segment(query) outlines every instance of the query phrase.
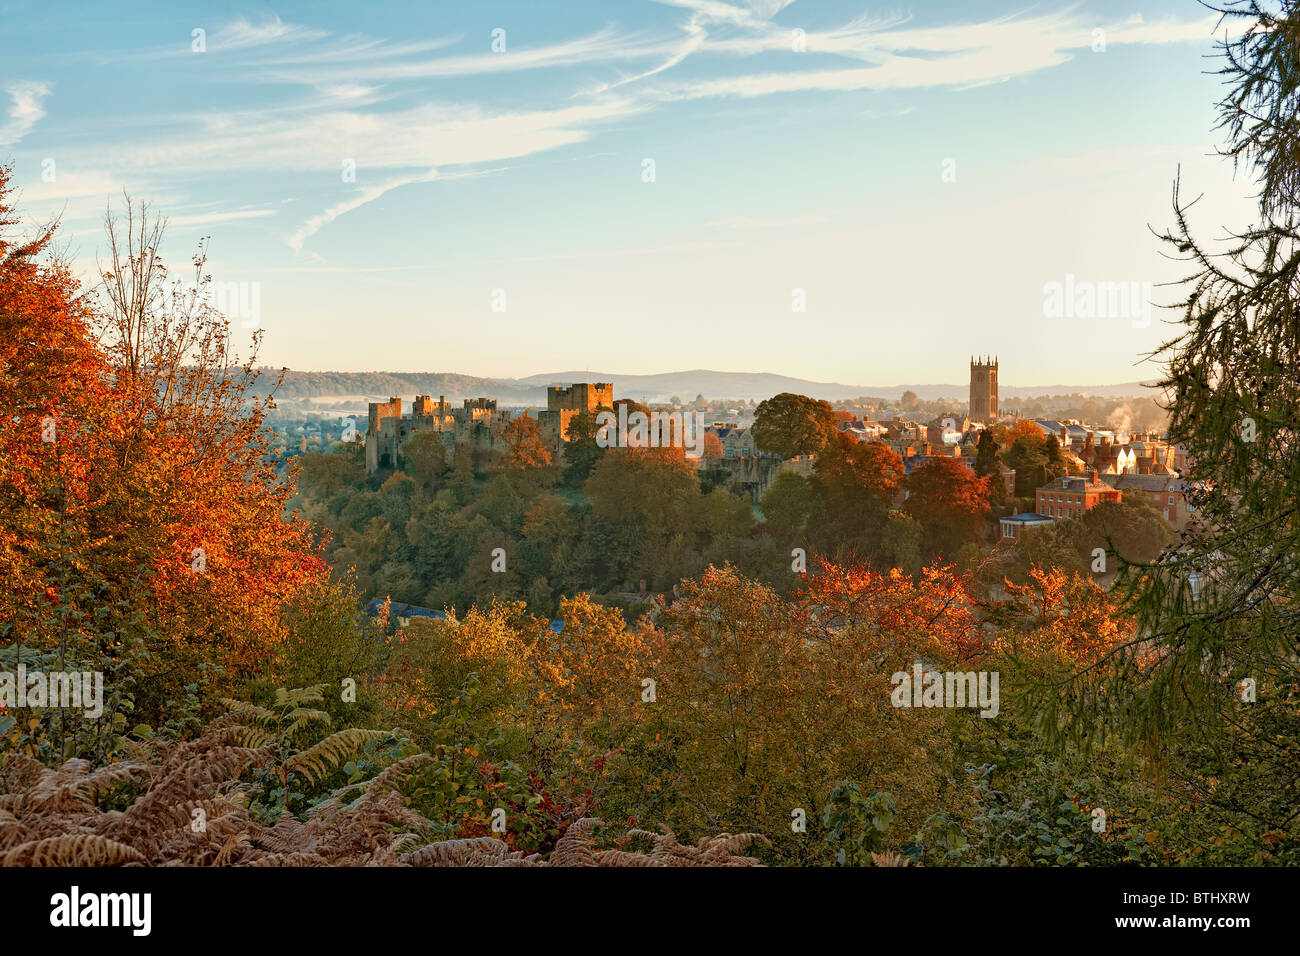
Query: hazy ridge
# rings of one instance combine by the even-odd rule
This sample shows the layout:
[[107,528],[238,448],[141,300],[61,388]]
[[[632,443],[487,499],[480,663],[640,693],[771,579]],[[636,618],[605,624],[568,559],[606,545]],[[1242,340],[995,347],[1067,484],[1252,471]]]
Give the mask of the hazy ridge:
[[[896,400],[907,390],[924,400],[951,398],[964,401],[968,392],[967,384],[945,383],[934,384],[860,385],[814,381],[771,373],[697,370],[654,374],[623,374],[595,371],[573,371],[539,374],[520,379],[502,378],[498,379],[443,372],[349,372],[288,370],[276,395],[280,400],[303,401],[319,398],[364,396],[374,401],[398,395],[408,401],[417,394],[440,395],[457,404],[464,398],[487,396],[508,405],[544,405],[547,385],[585,381],[614,382],[616,396],[653,402],[665,401],[675,395],[689,402],[701,393],[709,399],[762,400],[786,390],[830,401],[868,396]],[[1003,397],[1083,394],[1098,397],[1143,396],[1151,393],[1152,387],[1139,381],[1105,385],[1072,385],[1018,386],[1003,383],[999,390]],[[277,372],[268,369],[255,391],[263,393],[274,383]]]

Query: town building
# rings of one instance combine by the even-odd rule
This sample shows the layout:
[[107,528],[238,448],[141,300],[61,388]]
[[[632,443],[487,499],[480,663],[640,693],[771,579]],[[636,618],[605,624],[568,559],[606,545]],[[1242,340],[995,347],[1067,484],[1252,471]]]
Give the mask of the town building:
[[1081,517],[1083,513],[1104,501],[1119,501],[1122,497],[1121,492],[1100,481],[1095,468],[1085,476],[1062,476],[1051,481],[1036,490],[1036,512],[1040,515],[1056,520]]
[[1021,513],[1003,517],[999,520],[1001,539],[1007,541],[1018,542],[1027,529],[1033,528],[1052,523],[1053,519],[1037,513],[1031,512],[1027,513]]
[[723,453],[723,457],[727,459],[743,458],[758,455],[757,450],[755,446],[750,428],[728,423],[715,423],[706,428],[706,433],[710,433],[717,437]]
[[1184,480],[1175,475],[1137,474],[1102,475],[1103,482],[1123,493],[1143,493],[1149,498],[1168,522],[1177,530],[1183,530],[1192,521],[1192,513],[1185,496],[1187,486]]

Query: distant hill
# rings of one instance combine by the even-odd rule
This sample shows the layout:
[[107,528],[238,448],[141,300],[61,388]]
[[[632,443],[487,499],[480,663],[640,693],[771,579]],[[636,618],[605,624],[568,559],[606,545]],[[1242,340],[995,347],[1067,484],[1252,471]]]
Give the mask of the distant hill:
[[[363,397],[377,402],[394,396],[401,397],[408,403],[417,395],[445,396],[449,402],[459,403],[462,399],[487,396],[509,405],[537,405],[545,402],[545,388],[540,386],[452,373],[347,372],[287,370],[276,394],[277,399],[287,401],[302,401],[319,398],[342,397]],[[254,391],[263,395],[275,381],[279,370],[267,370]]]
[[[813,381],[770,373],[693,370],[689,371],[644,375],[622,375],[604,372],[575,371],[537,375],[512,381],[540,385],[585,381],[605,381],[615,383],[615,395],[657,401],[676,395],[688,401],[702,393],[706,398],[760,400],[782,392],[793,392],[829,401],[869,396],[896,400],[909,389],[924,401],[946,398],[967,399],[970,384],[943,384],[855,385]],[[1059,385],[1018,387],[1001,385],[1000,394],[1004,397],[1081,394],[1099,397],[1141,396],[1151,388],[1138,381],[1113,385]]]
[[[616,397],[628,397],[651,402],[663,402],[675,395],[689,402],[700,394],[712,399],[759,401],[782,392],[794,392],[834,402],[866,396],[895,400],[909,390],[925,401],[950,398],[964,401],[968,394],[968,384],[852,385],[814,381],[763,372],[729,372],[702,369],[668,373],[632,375],[605,372],[573,371],[541,374],[519,379],[493,379],[450,373],[287,371],[277,397],[282,400],[295,401],[346,396],[380,400],[397,395],[408,402],[417,394],[445,396],[450,403],[484,395],[507,405],[544,405],[547,386],[584,381],[613,382]],[[1000,386],[1002,398],[1078,394],[1100,397],[1143,396],[1152,388],[1138,381],[1111,385]],[[278,374],[269,370],[259,392]]]

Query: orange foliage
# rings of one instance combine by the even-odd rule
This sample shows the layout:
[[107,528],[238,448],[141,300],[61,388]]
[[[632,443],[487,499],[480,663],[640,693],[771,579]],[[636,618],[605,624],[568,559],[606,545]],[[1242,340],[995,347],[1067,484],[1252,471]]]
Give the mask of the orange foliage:
[[[282,604],[325,573],[304,520],[282,518],[293,483],[277,476],[266,452],[263,405],[245,406],[243,392],[251,368],[231,368],[224,319],[208,313],[183,316],[174,307],[143,305],[128,319],[111,308],[94,308],[63,266],[46,260],[51,232],[22,252],[0,235],[0,402],[14,422],[0,431],[0,619],[11,622],[16,640],[47,646],[77,620],[89,644],[113,659],[132,611],[147,623],[150,660],[141,687],[159,695],[195,678],[200,664],[230,680],[262,664],[281,633]],[[8,170],[0,168],[0,223],[13,223],[5,198]]]
[[508,469],[527,470],[548,467],[552,462],[552,456],[542,440],[537,421],[529,416],[522,415],[510,420],[505,427],[505,438],[508,448],[505,465]]
[[[1095,582],[1077,573],[1034,565],[1029,570],[1030,584],[1021,586],[1004,579],[1003,586],[1018,608],[1026,634],[1016,638],[1023,650],[1031,647],[1059,652],[1078,663],[1090,663],[1098,659],[1116,644],[1132,634],[1132,621],[1122,614]],[[1010,638],[1004,635],[999,641],[999,646],[1006,646]]]

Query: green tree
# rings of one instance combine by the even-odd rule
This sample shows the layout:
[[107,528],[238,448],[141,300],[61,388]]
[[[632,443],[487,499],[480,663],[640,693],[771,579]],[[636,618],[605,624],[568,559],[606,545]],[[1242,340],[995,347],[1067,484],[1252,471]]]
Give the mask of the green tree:
[[999,446],[991,430],[985,428],[980,434],[977,445],[975,468],[975,473],[982,477],[995,476],[999,475]]
[[837,421],[833,408],[826,402],[791,393],[782,393],[759,404],[752,430],[755,444],[760,450],[774,454],[783,459],[818,453],[827,445],[835,434]]
[[767,527],[774,535],[785,540],[794,540],[802,535],[814,506],[814,492],[808,480],[795,472],[783,471],[778,474],[764,494],[760,505]]
[[584,411],[574,416],[570,421],[567,432],[568,441],[563,448],[563,482],[566,487],[579,488],[587,480],[596,464],[604,453],[604,449],[599,446],[596,440],[598,429],[595,416]]
[[1036,490],[1047,482],[1047,468],[1048,460],[1045,440],[1041,434],[1024,434],[1012,441],[1009,448],[1003,453],[1003,461],[1015,471],[1015,495],[1020,498],[1033,497]]
[[1300,396],[1300,347],[1296,336],[1300,299],[1300,24],[1296,2],[1230,2],[1222,12],[1241,29],[1225,31],[1221,72],[1227,91],[1218,109],[1228,155],[1259,183],[1258,220],[1223,246],[1216,235],[1211,247],[1194,234],[1176,182],[1172,226],[1161,239],[1191,264],[1181,303],[1181,331],[1160,350],[1166,372],[1160,385],[1170,397],[1169,438],[1187,448],[1189,495],[1198,519],[1195,532],[1163,554],[1155,566],[1123,566],[1116,586],[1138,621],[1134,636],[1116,649],[1106,668],[1087,668],[1068,684],[1060,721],[1048,724],[1054,738],[1091,742],[1109,732],[1167,754],[1186,747],[1184,771],[1190,789],[1264,856],[1295,845],[1300,814],[1300,710],[1297,705],[1300,606],[1300,456],[1296,425]]

